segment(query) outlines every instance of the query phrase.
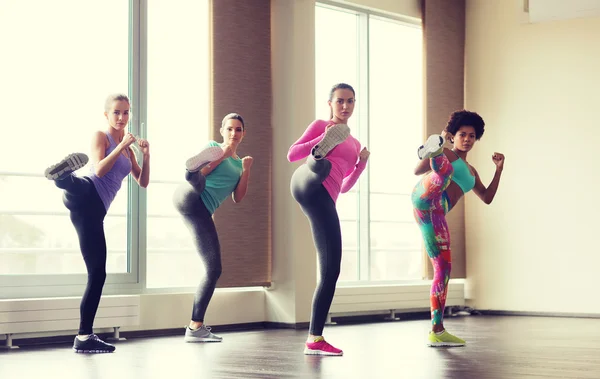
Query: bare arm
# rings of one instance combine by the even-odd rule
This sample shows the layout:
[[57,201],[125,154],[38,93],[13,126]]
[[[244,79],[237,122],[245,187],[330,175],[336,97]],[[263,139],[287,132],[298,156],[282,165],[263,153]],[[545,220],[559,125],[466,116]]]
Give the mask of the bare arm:
[[[98,177],[102,177],[111,170],[120,155],[129,145],[127,140],[126,144],[122,143],[118,144],[110,154],[106,156],[105,152],[108,147],[108,141],[105,133],[98,131],[95,134],[92,140],[91,153],[91,158],[95,168],[95,173]],[[123,140],[126,141],[127,134]],[[136,140],[132,135],[133,141]]]
[[250,174],[250,168],[253,161],[252,157],[247,156],[242,159],[243,170],[239,181],[232,195],[232,198],[235,203],[240,203],[246,195],[248,187]]
[[143,188],[147,188],[149,182],[150,160],[149,151],[149,147],[147,141],[143,140],[139,140],[138,143],[140,146],[143,157],[142,167],[140,168],[138,164],[134,153],[131,147],[129,149],[132,166],[132,175],[138,184]]
[[493,178],[488,187],[486,188],[481,181],[478,172],[472,167],[475,173],[475,177],[476,181],[475,186],[473,190],[476,194],[484,203],[489,204],[493,201],[499,185],[501,175],[503,170],[504,156],[498,153],[495,153],[492,158],[496,166],[496,170]]

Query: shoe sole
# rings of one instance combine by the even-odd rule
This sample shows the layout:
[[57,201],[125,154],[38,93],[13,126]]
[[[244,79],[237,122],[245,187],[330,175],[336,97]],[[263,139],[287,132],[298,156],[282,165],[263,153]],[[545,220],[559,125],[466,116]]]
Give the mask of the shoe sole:
[[65,174],[74,172],[83,167],[87,164],[89,160],[88,156],[82,153],[74,153],[70,154],[58,163],[47,168],[44,174],[47,179],[51,180],[55,180],[59,178]]
[[190,158],[186,162],[186,169],[191,172],[199,171],[203,166],[221,158],[224,153],[222,148],[218,146],[213,146],[205,149],[196,155]]
[[433,343],[429,342],[431,343],[427,343],[427,346],[432,347],[456,347],[465,346],[466,344],[467,343],[462,343],[442,342],[437,342]]
[[427,140],[424,145],[420,146],[418,149],[418,155],[420,160],[425,159],[430,157],[433,153],[437,151],[442,147],[444,142],[442,137],[438,135],[431,135]]
[[73,348],[73,350],[75,353],[84,354],[90,354],[109,353],[113,353],[114,351],[115,350],[109,351],[111,350],[80,350]]
[[342,356],[343,354],[343,352],[339,353],[327,352],[319,350],[314,350],[306,348],[305,347],[304,354],[307,355],[313,355],[332,356]]
[[187,336],[183,338],[185,342],[222,342],[222,339],[207,338],[197,337],[187,337]]
[[331,150],[341,143],[345,141],[350,134],[350,128],[345,124],[338,124],[333,126],[326,130],[324,138],[316,145],[314,147],[312,153],[313,157],[317,160],[323,159]]

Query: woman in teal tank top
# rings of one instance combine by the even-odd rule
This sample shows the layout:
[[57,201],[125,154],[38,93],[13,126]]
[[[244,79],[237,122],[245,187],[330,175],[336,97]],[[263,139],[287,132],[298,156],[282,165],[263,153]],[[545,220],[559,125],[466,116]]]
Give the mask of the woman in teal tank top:
[[[443,324],[443,316],[451,267],[451,254],[449,229],[445,216],[460,199],[463,195],[471,190],[486,204],[490,204],[496,194],[504,164],[504,155],[496,152],[492,156],[492,160],[496,166],[495,176],[487,187],[483,184],[476,170],[467,161],[467,154],[484,133],[484,121],[477,113],[461,110],[452,113],[447,125],[441,135],[433,135],[417,150],[420,161],[415,170],[416,175],[425,174],[413,189],[411,198],[414,210],[414,215],[422,233],[426,249],[434,270],[434,276],[430,295],[432,326],[428,339],[428,346],[463,346],[465,341],[445,331]],[[453,145],[452,149],[442,147],[447,140]]]
[[224,117],[220,130],[224,142],[210,141],[200,152],[186,161],[185,183],[178,187],[174,194],[174,204],[191,233],[203,267],[203,273],[194,298],[190,323],[186,328],[184,339],[187,342],[221,342],[223,338],[212,333],[211,328],[205,325],[204,317],[222,271],[220,242],[212,216],[218,207],[231,195],[234,202],[239,203],[246,197],[253,158],[248,156],[242,158],[237,155],[237,148],[245,136],[246,130],[243,118],[238,113],[230,113]]

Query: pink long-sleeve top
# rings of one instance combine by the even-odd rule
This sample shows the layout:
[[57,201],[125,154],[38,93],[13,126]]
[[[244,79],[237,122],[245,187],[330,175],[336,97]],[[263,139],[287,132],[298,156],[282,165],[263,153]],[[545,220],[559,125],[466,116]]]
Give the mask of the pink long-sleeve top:
[[[327,178],[324,180],[323,185],[335,203],[340,193],[346,193],[352,188],[362,173],[366,166],[366,162],[359,161],[359,156],[361,149],[361,144],[357,139],[350,135],[345,141],[338,145],[323,158],[331,161],[331,170]],[[332,125],[332,121],[314,120],[308,127],[304,133],[290,148],[288,152],[288,161],[293,162],[308,157],[311,153],[313,147],[324,137],[324,133],[327,125]]]

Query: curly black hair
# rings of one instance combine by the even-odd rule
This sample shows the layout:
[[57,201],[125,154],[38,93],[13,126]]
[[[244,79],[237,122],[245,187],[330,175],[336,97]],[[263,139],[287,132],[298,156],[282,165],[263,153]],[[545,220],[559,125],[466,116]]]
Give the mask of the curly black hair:
[[454,136],[462,126],[471,126],[475,129],[476,141],[480,139],[484,133],[484,129],[485,123],[481,116],[474,112],[468,111],[463,109],[463,110],[454,111],[450,116],[445,130]]

